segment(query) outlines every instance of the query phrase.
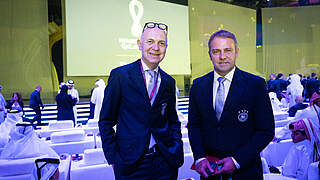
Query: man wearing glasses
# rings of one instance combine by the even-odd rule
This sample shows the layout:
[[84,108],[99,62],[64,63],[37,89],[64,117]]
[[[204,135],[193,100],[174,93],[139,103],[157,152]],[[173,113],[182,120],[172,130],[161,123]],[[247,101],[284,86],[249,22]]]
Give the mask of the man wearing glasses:
[[[111,71],[105,93],[99,120],[99,126],[104,153],[108,163],[113,165],[115,177],[117,179],[177,179],[178,169],[183,163],[183,147],[180,125],[175,108],[175,80],[161,69],[160,70],[159,64],[165,56],[167,45],[167,36],[168,28],[166,24],[149,22],[145,24],[141,37],[137,42],[142,55],[140,59],[130,64],[116,68]],[[116,131],[112,128],[116,125]]]

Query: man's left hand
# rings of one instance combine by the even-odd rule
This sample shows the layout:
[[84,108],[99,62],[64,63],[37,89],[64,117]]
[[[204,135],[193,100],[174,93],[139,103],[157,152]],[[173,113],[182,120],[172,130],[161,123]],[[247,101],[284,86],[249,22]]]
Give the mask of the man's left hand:
[[227,157],[221,160],[216,162],[218,166],[219,165],[223,165],[223,167],[219,170],[215,172],[215,174],[219,174],[224,173],[230,174],[234,172],[233,171],[237,168],[236,167],[231,157]]

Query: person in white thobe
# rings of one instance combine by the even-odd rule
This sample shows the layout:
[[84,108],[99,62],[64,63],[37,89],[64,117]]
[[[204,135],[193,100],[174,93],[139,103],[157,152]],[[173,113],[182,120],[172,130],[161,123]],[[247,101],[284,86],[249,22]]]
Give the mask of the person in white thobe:
[[94,119],[99,119],[100,115],[100,113],[104,96],[104,91],[106,86],[104,81],[102,79],[98,79],[95,84],[98,87],[94,88],[94,89],[92,93],[91,100],[90,100],[94,105],[95,103],[94,114]]
[[15,127],[16,123],[21,123],[22,121],[22,117],[23,113],[16,110],[11,110],[13,111],[8,111],[7,116],[4,122],[0,124],[0,148],[2,148],[8,143],[9,139],[9,134],[12,128]]
[[296,74],[294,74],[290,76],[290,83],[287,88],[287,93],[289,96],[289,108],[295,105],[296,103],[295,101],[296,97],[301,96],[302,96],[303,90],[304,89],[300,81],[300,76]]
[[1,92],[2,88],[1,84],[0,87],[0,125],[3,121],[4,123],[5,117],[6,108],[5,110],[6,102]]
[[[21,122],[12,127],[9,134],[10,138],[9,142],[6,145],[3,149],[2,153],[0,155],[0,160],[18,160],[25,161],[22,159],[33,158],[45,158],[43,157],[50,158],[59,159],[59,155],[49,146],[49,144],[43,141],[38,137],[33,128],[31,124],[27,122]],[[41,176],[42,174],[41,180],[45,179],[49,179],[55,173],[58,168],[58,164],[47,163],[49,164],[41,164],[44,166],[41,170]],[[37,173],[36,169],[38,168],[34,167],[31,173],[31,177],[28,179],[34,180],[38,179]]]
[[[72,80],[67,80],[69,81],[65,84],[68,86],[68,94],[72,96],[72,97],[77,99],[77,103],[76,104],[79,103],[79,94],[77,90],[77,89],[74,88],[74,81]],[[73,108],[75,122],[75,126],[77,122],[77,110],[76,105],[74,105]]]
[[282,169],[282,175],[289,177],[295,178],[299,180],[308,180],[308,167],[310,163],[317,161],[313,156],[316,153],[314,148],[313,143],[318,143],[317,138],[314,133],[314,129],[313,122],[307,119],[304,119],[293,122],[288,126],[291,131],[291,135],[293,143],[295,143],[290,149],[284,162]]
[[292,146],[289,151],[283,165],[282,174],[285,176],[289,177],[296,178],[299,180],[307,180],[308,168],[309,164],[312,163],[312,147],[309,140],[304,140],[302,141],[297,143],[293,145]]

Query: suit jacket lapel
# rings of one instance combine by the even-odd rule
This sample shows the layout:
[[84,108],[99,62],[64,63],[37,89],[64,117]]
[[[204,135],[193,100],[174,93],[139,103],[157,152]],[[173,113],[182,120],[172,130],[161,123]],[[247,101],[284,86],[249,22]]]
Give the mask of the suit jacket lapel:
[[213,89],[214,77],[214,73],[212,70],[210,77],[209,75],[208,84],[207,88],[208,87],[209,87],[207,92],[209,93],[204,97],[209,97],[209,105],[210,111],[208,112],[211,112],[211,118],[212,116],[213,122],[212,123],[216,125],[216,124],[220,122],[222,118],[221,117],[219,122],[216,116],[216,112],[214,107],[213,98]]
[[128,73],[129,73],[129,78],[131,79],[131,83],[130,83],[145,99],[150,103],[147,90],[146,87],[141,70],[140,65],[140,64],[139,60],[135,62],[134,67],[135,68],[130,69]]
[[167,75],[163,72],[161,68],[159,68],[159,71],[161,79],[160,87],[159,88],[154,101],[153,104],[153,105],[157,103],[159,102],[157,101],[160,101],[161,94],[164,92],[167,86],[168,79]]
[[223,111],[221,116],[220,121],[226,119],[223,117],[227,115],[227,114],[232,108],[233,103],[236,103],[236,100],[242,97],[242,94],[244,90],[244,88],[241,88],[244,80],[240,71],[238,68],[236,68],[234,73],[233,77],[228,94],[224,105]]

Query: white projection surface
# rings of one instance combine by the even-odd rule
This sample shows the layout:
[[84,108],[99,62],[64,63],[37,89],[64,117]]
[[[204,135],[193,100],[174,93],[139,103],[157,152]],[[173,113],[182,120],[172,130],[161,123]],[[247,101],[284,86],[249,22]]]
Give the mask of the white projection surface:
[[173,75],[186,74],[190,74],[190,61],[188,11],[188,7],[181,5],[154,0],[65,0],[66,34],[66,47],[67,76],[103,76],[108,75],[113,68],[133,62],[141,57],[141,53],[138,49],[136,41],[139,39],[145,22],[160,22],[168,25],[168,46],[166,56],[159,66],[168,73]]

